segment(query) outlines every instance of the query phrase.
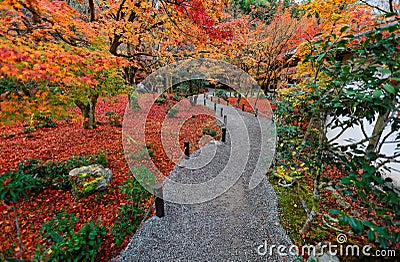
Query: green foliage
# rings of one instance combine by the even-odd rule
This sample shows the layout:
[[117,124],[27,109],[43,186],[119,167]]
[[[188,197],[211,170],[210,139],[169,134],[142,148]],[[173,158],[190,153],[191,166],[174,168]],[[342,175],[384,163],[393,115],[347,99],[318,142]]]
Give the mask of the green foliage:
[[147,167],[140,165],[135,168],[132,168],[132,173],[134,173],[134,176],[137,181],[149,191],[152,191],[154,184],[155,186],[156,179],[155,177]]
[[215,92],[215,96],[218,97],[225,99],[227,98],[226,90],[220,89],[216,89]]
[[20,162],[16,171],[8,171],[0,176],[0,198],[8,203],[12,202],[17,203],[21,196],[28,197],[28,190],[40,191],[46,188],[60,189],[65,190],[70,189],[71,185],[67,178],[70,170],[77,167],[97,163],[103,165],[107,165],[107,160],[103,152],[96,155],[80,156],[73,156],[68,160],[60,162],[54,162],[50,161],[42,163],[37,159],[30,159]]
[[22,91],[17,81],[13,79],[7,78],[1,78],[0,81],[0,94],[2,94],[8,92],[13,92],[17,93],[18,91]]
[[267,0],[232,0],[232,3],[239,6],[245,13],[251,13],[249,12],[253,9],[252,8],[260,7],[264,7],[268,5],[271,1]]
[[192,80],[183,82],[179,84],[177,88],[178,90],[178,95],[182,97],[187,97],[200,93],[200,91],[204,89],[204,88],[208,83],[208,81],[201,79],[195,79],[197,80]]
[[[363,203],[370,212],[375,212],[376,216],[368,220],[350,216],[344,212],[340,213],[339,220],[342,225],[348,224],[357,235],[365,234],[371,241],[375,241],[384,247],[399,241],[399,234],[381,227],[377,223],[398,227],[399,207],[400,200],[399,195],[393,188],[389,187],[379,175],[382,162],[390,162],[391,158],[380,153],[380,146],[388,136],[380,136],[387,124],[392,133],[398,133],[400,129],[400,120],[397,116],[400,99],[400,86],[398,81],[400,74],[400,63],[398,37],[399,21],[389,26],[375,29],[364,34],[362,38],[356,39],[354,35],[335,36],[331,35],[309,43],[309,53],[303,62],[308,63],[311,71],[302,83],[281,91],[279,100],[275,102],[278,107],[275,116],[279,140],[277,148],[276,166],[299,169],[299,163],[306,166],[310,174],[318,174],[324,164],[335,164],[347,175],[341,179],[342,192]],[[328,141],[325,133],[327,128],[343,130],[362,124],[363,119],[375,124],[373,135],[365,135],[364,139],[345,146],[335,143],[335,139]],[[342,61],[343,53],[351,53],[350,60]],[[315,175],[314,182],[319,186],[319,178]],[[325,126],[328,115],[331,121]],[[341,34],[345,33],[348,28],[343,28]],[[372,195],[375,201],[370,201]]]
[[103,242],[102,237],[106,235],[106,229],[98,222],[91,221],[84,224],[80,230],[76,232],[75,227],[79,217],[68,213],[60,213],[55,216],[54,219],[48,222],[44,223],[42,229],[43,237],[53,244],[49,251],[44,252],[40,257],[46,261],[94,261],[102,242]]
[[139,104],[138,97],[138,96],[137,92],[129,92],[128,96],[129,104],[130,109],[131,109],[135,112],[137,112],[141,110],[141,108]]
[[91,194],[96,188],[101,180],[104,179],[104,176],[93,177],[86,173],[81,173],[74,177],[68,177],[69,182],[71,183],[73,192],[75,197],[78,199],[85,197]]
[[151,149],[149,149],[147,150],[150,157],[153,157],[154,155],[154,151]]
[[204,136],[205,135],[210,135],[211,137],[215,137],[217,135],[217,131],[213,129],[205,128],[204,128],[202,132]]
[[39,111],[37,112],[32,114],[31,119],[31,127],[33,127],[37,126],[38,128],[49,127],[53,128],[56,127],[56,123],[53,120],[53,114],[50,112],[45,112]]
[[171,100],[179,102],[182,98],[182,97],[176,94],[175,95],[171,97]]
[[158,97],[155,101],[158,105],[162,105],[162,104],[166,103],[166,99],[163,97]]
[[120,188],[121,193],[125,194],[128,201],[126,204],[121,206],[119,212],[117,222],[112,226],[111,230],[114,236],[117,245],[120,246],[125,236],[134,233],[137,227],[141,222],[143,218],[144,210],[142,206],[143,200],[150,198],[151,194],[133,177],[129,176],[127,180],[123,182]]
[[179,106],[174,106],[176,107],[170,107],[167,112],[167,118],[173,118],[175,117],[178,112],[179,114]]
[[17,203],[21,197],[28,197],[28,190],[35,189],[40,185],[38,179],[34,177],[27,175],[20,171],[12,172],[14,171],[9,171],[4,174],[0,176],[0,200],[4,200],[8,204],[13,203]]
[[23,132],[25,134],[30,133],[36,130],[35,127],[31,126],[27,127]]

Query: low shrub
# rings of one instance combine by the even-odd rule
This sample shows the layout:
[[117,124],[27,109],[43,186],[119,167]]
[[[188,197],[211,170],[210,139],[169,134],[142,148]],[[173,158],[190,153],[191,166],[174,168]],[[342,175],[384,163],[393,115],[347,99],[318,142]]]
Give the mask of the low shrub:
[[204,128],[203,131],[203,135],[210,135],[211,137],[215,137],[217,135],[217,131],[212,129],[206,128]]
[[99,221],[95,222],[94,221],[86,222],[79,231],[75,231],[76,224],[79,220],[79,217],[72,214],[61,212],[54,217],[54,219],[43,224],[42,231],[43,237],[53,245],[47,250],[42,253],[40,250],[36,253],[41,255],[32,260],[43,261],[94,261],[100,247],[103,241],[102,237],[106,235],[106,229]]
[[155,104],[156,102],[159,106],[160,105],[164,104],[167,100],[166,99],[162,97],[158,97],[155,101]]
[[106,157],[102,152],[96,155],[80,156],[73,156],[67,160],[59,162],[47,161],[49,162],[42,162],[37,159],[30,159],[21,161],[15,171],[11,170],[0,176],[0,199],[9,199],[14,200],[18,198],[22,195],[25,195],[28,190],[40,191],[46,188],[52,188],[58,190],[67,190],[71,188],[71,184],[68,180],[69,171],[74,168],[94,164],[100,164],[104,166],[108,163]]
[[133,177],[129,177],[128,179],[124,181],[120,187],[121,193],[125,194],[128,202],[120,207],[117,221],[111,228],[112,234],[114,235],[115,243],[119,246],[121,245],[124,238],[127,235],[133,234],[142,221],[145,211],[142,204],[143,200],[150,198],[151,194]]

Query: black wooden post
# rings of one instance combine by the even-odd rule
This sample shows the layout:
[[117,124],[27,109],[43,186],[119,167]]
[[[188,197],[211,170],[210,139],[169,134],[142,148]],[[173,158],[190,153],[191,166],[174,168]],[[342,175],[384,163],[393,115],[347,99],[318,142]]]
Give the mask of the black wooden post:
[[245,105],[243,103],[242,105],[242,111],[244,111],[244,109]]
[[189,145],[189,141],[184,141],[184,152],[185,156],[189,157],[190,156]]
[[206,98],[204,98],[204,103],[203,101],[205,107],[206,105]]
[[217,99],[218,104],[220,104],[220,97],[218,97],[218,101]]
[[214,111],[218,110],[217,109],[217,105],[214,101]]
[[255,108],[255,117],[259,116],[258,115],[258,108]]
[[223,108],[221,108],[220,112],[221,118],[223,115]]
[[221,141],[224,142],[226,141],[226,129],[224,126],[222,129],[222,136]]
[[227,115],[224,115],[223,119],[225,127],[227,124]]
[[156,216],[160,218],[165,216],[164,208],[163,193],[163,189],[161,184],[156,184],[155,186],[154,184],[153,191],[155,196],[155,200]]
[[211,95],[210,100],[211,98],[211,103],[213,101],[213,97]]
[[227,107],[229,105],[229,101],[227,99],[226,104],[227,102]]

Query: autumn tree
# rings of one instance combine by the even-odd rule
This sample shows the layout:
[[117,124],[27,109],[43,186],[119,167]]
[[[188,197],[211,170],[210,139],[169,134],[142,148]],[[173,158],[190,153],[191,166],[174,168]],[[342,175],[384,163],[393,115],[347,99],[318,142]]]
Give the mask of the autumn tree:
[[30,115],[45,111],[54,116],[63,111],[55,109],[61,105],[67,106],[71,102],[75,103],[81,110],[85,128],[94,128],[96,124],[94,115],[97,99],[101,95],[114,93],[125,86],[118,69],[123,63],[122,59],[117,59],[106,51],[107,47],[103,37],[97,34],[96,24],[90,24],[88,19],[65,2],[45,0],[41,1],[4,1],[1,5],[2,18],[1,31],[1,54],[2,59],[0,64],[2,81],[2,96],[1,103],[3,120],[12,118],[17,119],[23,119]]
[[264,91],[277,88],[281,82],[286,71],[291,64],[290,55],[296,48],[299,43],[311,37],[315,31],[313,29],[315,23],[315,19],[302,16],[296,17],[292,14],[291,8],[286,8],[284,2],[277,2],[274,14],[271,19],[267,20],[253,17],[260,16],[260,12],[270,12],[265,10],[266,7],[254,7],[248,15],[243,15],[242,19],[245,26],[235,31],[234,41],[229,42],[226,47],[231,49],[226,51],[230,61],[251,75],[257,81]]

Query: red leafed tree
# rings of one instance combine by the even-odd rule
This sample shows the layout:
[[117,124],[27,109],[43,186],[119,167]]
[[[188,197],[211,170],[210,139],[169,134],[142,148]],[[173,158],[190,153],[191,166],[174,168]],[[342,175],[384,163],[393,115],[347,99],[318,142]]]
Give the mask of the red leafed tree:
[[98,34],[95,26],[88,22],[87,18],[63,1],[54,1],[40,0],[38,1],[3,1],[0,7],[2,15],[0,48],[1,100],[1,119],[5,121],[12,119],[24,119],[38,112],[46,112],[53,116],[60,110],[55,110],[61,105],[65,106],[73,102],[80,108],[84,121],[84,128],[93,128],[97,125],[94,116],[97,98],[103,94],[117,91],[118,86],[124,87],[123,82],[117,68],[125,62],[121,58],[117,59],[106,51],[107,46]]

